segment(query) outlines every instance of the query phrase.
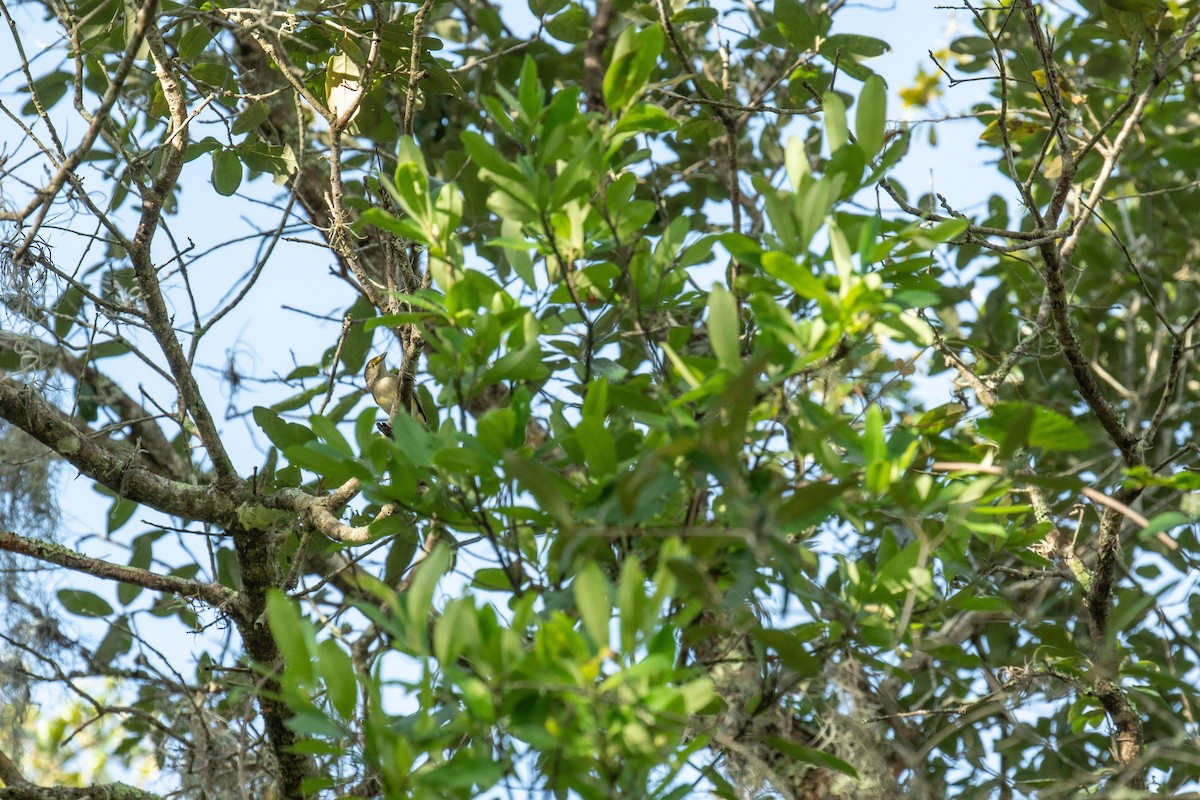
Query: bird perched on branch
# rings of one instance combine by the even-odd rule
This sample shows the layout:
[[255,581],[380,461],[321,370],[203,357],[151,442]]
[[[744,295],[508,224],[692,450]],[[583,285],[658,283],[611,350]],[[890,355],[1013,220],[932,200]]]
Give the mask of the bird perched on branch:
[[[379,406],[391,415],[394,410],[404,410],[423,424],[428,422],[415,388],[410,391],[408,407],[403,409],[403,404],[398,402],[401,385],[401,378],[387,369],[384,353],[369,360],[366,365],[364,375],[366,386]],[[390,436],[390,424],[384,433]]]

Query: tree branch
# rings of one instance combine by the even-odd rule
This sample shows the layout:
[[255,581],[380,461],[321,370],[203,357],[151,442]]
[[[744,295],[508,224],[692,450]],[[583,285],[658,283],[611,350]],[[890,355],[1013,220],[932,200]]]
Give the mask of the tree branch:
[[107,580],[120,581],[165,593],[203,600],[215,608],[225,607],[236,599],[238,593],[217,583],[208,583],[157,574],[148,570],[118,564],[88,556],[55,543],[31,539],[8,531],[0,531],[0,550],[23,555]]
[[154,419],[155,415],[131,397],[116,383],[85,360],[74,356],[61,346],[57,346],[33,337],[0,332],[0,342],[15,349],[31,350],[37,353],[41,366],[57,362],[59,367],[79,384],[86,384],[92,388],[103,405],[113,410],[128,427],[131,433],[129,445],[143,449],[147,462],[159,468],[165,476],[177,480],[187,479],[190,465],[177,452]]
[[1084,355],[1071,323],[1068,297],[1063,275],[1063,263],[1058,246],[1053,243],[1045,243],[1038,248],[1045,267],[1044,273],[1052,318],[1058,340],[1082,397],[1112,441],[1120,451],[1126,463],[1131,467],[1144,463],[1139,444],[1139,437],[1126,428],[1112,405],[1103,394],[1093,374],[1088,360]]
[[162,796],[147,792],[122,783],[113,783],[84,787],[68,787],[64,786],[46,787],[28,784],[5,787],[0,787],[0,800],[163,800]]
[[247,496],[248,490],[240,484],[221,487],[195,485],[165,478],[148,470],[129,454],[117,452],[90,433],[79,429],[61,411],[47,403],[30,385],[16,381],[0,370],[0,416],[23,430],[35,439],[53,450],[82,473],[126,498],[168,514],[190,520],[209,522],[225,528],[237,519],[237,507]]
[[[342,522],[335,514],[359,491],[359,482],[353,479],[332,493],[322,497],[316,497],[298,489],[283,489],[263,499],[263,505],[269,508],[291,511],[300,515],[303,521],[331,539],[348,544],[363,544],[375,537],[369,525],[351,526]],[[385,505],[373,521],[377,522],[390,516],[395,510],[393,506]]]
[[28,785],[28,781],[24,777],[21,771],[11,760],[6,753],[0,750],[0,782],[9,787],[15,787]]
[[151,253],[151,244],[160,222],[164,203],[175,187],[184,163],[189,141],[186,131],[188,119],[184,93],[175,76],[167,67],[170,59],[159,33],[155,28],[146,38],[153,58],[155,73],[159,80],[170,112],[172,135],[164,146],[166,156],[151,185],[141,189],[142,211],[129,254],[146,308],[146,320],[174,375],[184,407],[195,422],[198,434],[210,458],[219,481],[229,484],[237,480],[237,473],[225,449],[215,422],[201,394],[186,354],[175,334]]
[[588,110],[597,113],[603,112],[605,105],[603,93],[603,80],[605,69],[603,62],[603,55],[609,40],[609,29],[615,16],[615,8],[613,0],[597,0],[596,11],[589,27],[589,36],[584,50],[582,86]]
[[71,177],[74,170],[89,154],[122,90],[142,43],[152,29],[158,0],[146,0],[138,14],[134,29],[126,42],[126,53],[117,66],[99,106],[90,121],[88,129],[78,146],[59,166],[49,183],[38,192],[25,209],[15,212],[0,212],[0,220],[22,222],[36,210],[38,218],[30,225],[22,244],[12,253],[13,264],[22,264],[57,194]]

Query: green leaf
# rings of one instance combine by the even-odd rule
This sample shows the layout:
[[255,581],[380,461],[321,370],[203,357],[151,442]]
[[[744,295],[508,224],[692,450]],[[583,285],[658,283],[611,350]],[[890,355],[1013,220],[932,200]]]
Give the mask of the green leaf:
[[602,376],[591,384],[588,388],[582,409],[582,414],[584,418],[594,417],[603,421],[608,412],[609,384],[608,379]]
[[501,237],[505,242],[502,246],[509,262],[518,276],[530,287],[536,286],[536,277],[533,266],[533,260],[530,254],[530,246],[526,245],[521,223],[510,218],[502,218],[501,223]]
[[643,628],[647,614],[647,601],[644,587],[646,575],[635,559],[626,559],[622,565],[618,589],[618,604],[620,611],[620,646],[623,654],[633,653],[637,643],[637,634]]
[[[429,244],[426,230],[409,217],[398,218],[380,208],[372,207],[364,211],[361,216],[361,224],[370,224],[397,235],[402,238],[425,244]],[[376,323],[376,327],[382,323]]]
[[313,431],[321,441],[329,445],[335,450],[348,457],[354,458],[354,453],[351,447],[336,425],[326,417],[321,415],[314,415],[309,418]]
[[461,141],[468,154],[476,164],[494,174],[519,182],[525,181],[526,177],[517,166],[504,157],[500,152],[479,133],[472,131],[464,131],[461,137]]
[[252,411],[252,415],[257,425],[274,445],[282,450],[294,445],[302,445],[316,438],[313,432],[303,425],[284,421],[280,415],[268,408],[260,406],[255,406]]
[[833,154],[848,142],[848,129],[846,107],[840,96],[833,92],[826,92],[823,96],[822,101],[825,136],[829,151]]
[[[34,86],[39,100],[43,109],[48,110],[54,106],[67,92],[72,85],[72,74],[60,71],[56,71],[43,76],[35,81]],[[32,98],[23,105],[21,113],[28,117],[36,117],[39,113]]]
[[439,541],[430,554],[415,572],[412,584],[404,595],[406,615],[409,622],[408,630],[415,633],[416,638],[409,643],[421,653],[429,653],[428,624],[433,605],[433,595],[438,583],[449,568],[452,554],[448,546]]
[[479,787],[483,791],[496,783],[506,772],[508,768],[504,762],[488,757],[470,755],[470,751],[464,751],[450,760],[431,769],[417,773],[415,779],[420,785],[439,789]]
[[965,232],[970,224],[970,220],[963,218],[958,218],[938,223],[931,228],[922,232],[921,238],[929,240],[936,244],[940,244],[957,238]]
[[138,508],[138,503],[122,498],[115,498],[109,509],[107,517],[107,533],[110,534],[117,531],[126,524]]
[[423,227],[428,227],[431,220],[431,204],[428,192],[427,176],[422,165],[414,162],[404,162],[397,166],[394,176],[394,182],[391,186],[393,196],[407,214]]
[[785,161],[786,171],[793,191],[799,191],[804,178],[812,174],[804,141],[799,136],[792,136],[789,140],[785,150]]
[[852,256],[847,239],[839,226],[831,221],[827,230],[830,241],[830,254],[835,266],[844,294],[853,284],[853,269]]
[[[123,0],[124,42],[126,51],[130,49],[130,45],[135,41],[140,7],[131,0]],[[139,42],[136,51],[136,59],[141,60],[147,59],[149,52],[149,45],[146,39],[142,38]]]
[[857,140],[868,159],[872,159],[882,148],[886,125],[886,87],[883,79],[873,74],[865,83],[857,102],[855,130]]
[[62,589],[57,592],[57,598],[66,610],[76,615],[90,617],[105,617],[114,613],[113,607],[104,599],[92,592],[78,589]]
[[759,628],[750,633],[753,638],[776,652],[783,665],[802,677],[814,677],[820,673],[822,667],[821,660],[804,647],[805,639],[790,631],[763,628]]
[[779,737],[768,737],[769,744],[783,754],[797,761],[836,771],[857,779],[859,775],[853,766],[841,759],[826,752],[802,745],[792,740]]
[[1143,13],[1152,12],[1156,10],[1160,7],[1162,0],[1102,0],[1105,4],[1117,10],[1138,13]]
[[[353,324],[347,333],[341,354],[341,363],[344,370],[354,373],[361,372],[372,344],[372,337],[365,325]],[[360,297],[346,311],[356,322],[360,320],[367,321],[375,317],[376,309],[366,298]],[[332,360],[333,352],[332,347],[327,353],[327,361]]]
[[518,99],[522,109],[529,118],[536,118],[542,109],[544,98],[544,93],[538,77],[536,65],[532,57],[527,54],[524,59],[518,84]]
[[[353,477],[368,479],[372,477],[370,471],[353,457],[346,454],[343,450],[323,442],[311,441],[306,444],[288,447],[282,451],[292,464],[308,470],[331,481],[337,482]],[[401,423],[397,421],[393,424],[398,428]]]
[[649,103],[635,103],[626,113],[622,115],[613,129],[614,134],[624,133],[628,134],[637,133],[659,133],[673,131],[679,128],[679,122],[660,106]]
[[891,46],[885,41],[877,38],[854,34],[834,34],[824,39],[820,51],[822,55],[833,56],[839,49],[844,54],[850,54],[865,58],[877,57],[885,54],[891,50]]
[[272,589],[267,596],[267,618],[271,633],[284,658],[288,674],[296,677],[299,685],[308,686],[314,682],[314,674],[312,662],[311,630],[306,621],[302,619],[293,601],[280,591]]
[[1138,540],[1145,542],[1168,530],[1194,522],[1192,516],[1179,512],[1166,512],[1155,516],[1149,520],[1149,524],[1138,533]]
[[449,246],[463,216],[463,198],[462,193],[458,186],[449,182],[441,187],[434,202],[435,219],[434,228],[431,233],[440,237],[439,242],[444,248]]
[[243,170],[241,162],[236,153],[230,149],[221,149],[211,152],[212,168],[211,179],[215,190],[222,196],[232,196],[240,186],[243,175]]
[[814,18],[799,0],[774,0],[774,14],[780,30],[791,44],[802,52],[811,49],[815,43],[816,37],[822,32]]
[[334,640],[326,639],[318,645],[317,661],[330,701],[342,719],[353,719],[357,701],[357,679],[351,658]]
[[345,737],[346,731],[327,715],[319,711],[305,708],[295,713],[285,721],[288,728],[307,737],[321,737],[336,740]]
[[837,501],[847,489],[838,483],[821,481],[796,487],[786,501],[779,506],[776,513],[780,523],[780,533],[785,534],[798,532],[823,520],[827,517]]
[[1015,428],[1023,427],[1020,419],[1028,415],[1030,419],[1028,437],[1022,442],[1014,442],[1014,449],[1024,444],[1049,450],[1070,451],[1086,449],[1091,443],[1091,438],[1069,418],[1043,406],[1017,402],[1001,402],[994,405],[990,417],[978,420],[977,426],[981,433],[998,442],[1005,442]]
[[255,101],[248,106],[238,117],[230,128],[231,134],[236,135],[247,133],[256,129],[269,116],[269,108],[263,101]]
[[[1049,130],[1045,124],[1039,121],[1025,119],[1015,116],[1007,116],[1005,122],[1005,127],[1009,142],[1019,142]],[[993,120],[988,124],[980,135],[980,140],[993,145],[1003,145],[1004,137],[1001,131],[999,118]]]
[[569,44],[582,44],[589,39],[588,14],[581,6],[572,4],[546,23],[546,31],[554,38]]
[[[396,537],[390,547],[385,561],[384,582],[390,587],[394,587],[406,573],[416,551],[419,539],[417,530],[409,523],[404,530],[397,532],[382,528],[378,530],[372,524],[372,533],[382,536],[397,533]],[[404,522],[403,515],[394,514],[380,522],[396,521],[392,524]]]
[[481,680],[467,677],[460,681],[460,689],[462,700],[473,720],[487,724],[494,724],[496,720],[496,714],[495,705],[491,690],[486,683]]
[[83,306],[84,295],[76,285],[69,285],[54,306],[55,317],[54,328],[56,336],[60,339],[64,339],[73,327],[76,321],[76,316]]
[[715,284],[710,292],[708,305],[707,330],[711,345],[719,363],[723,368],[732,371],[737,370],[741,364],[740,323],[736,301],[733,295],[721,284]]
[[611,587],[595,562],[590,560],[583,570],[577,574],[572,584],[572,589],[577,607],[588,635],[600,650],[607,649],[609,641],[609,625],[612,614],[610,593]]
[[639,96],[653,71],[664,42],[664,33],[657,24],[639,32],[631,26],[622,31],[615,46],[610,64],[603,79],[603,93],[606,106],[616,114],[622,113],[631,102]]
[[966,410],[960,402],[950,402],[924,412],[918,419],[914,427],[918,430],[931,436],[936,435],[954,426],[963,416]]
[[[151,531],[137,536],[132,542],[130,559],[128,565],[137,569],[148,569],[152,562],[153,552],[153,542],[163,535],[161,531]],[[142,593],[143,587],[136,584],[122,582],[117,585],[117,599],[124,605],[129,605]]]
[[190,27],[181,38],[178,47],[179,58],[185,62],[194,61],[204,50],[216,35],[217,28],[211,29],[200,21]]
[[128,617],[121,616],[111,624],[105,636],[97,646],[93,656],[97,664],[111,664],[116,658],[129,652],[132,648],[133,637],[129,628]]
[[617,472],[618,459],[612,436],[606,429],[602,418],[592,416],[583,418],[576,427],[576,440],[584,455],[584,460],[588,468],[589,475],[595,480],[601,480],[609,478]]
[[809,266],[797,263],[795,260],[783,253],[773,251],[763,255],[761,263],[767,273],[785,283],[801,296],[816,301],[821,309],[823,316],[835,317],[836,313],[832,295],[823,280],[813,275]]

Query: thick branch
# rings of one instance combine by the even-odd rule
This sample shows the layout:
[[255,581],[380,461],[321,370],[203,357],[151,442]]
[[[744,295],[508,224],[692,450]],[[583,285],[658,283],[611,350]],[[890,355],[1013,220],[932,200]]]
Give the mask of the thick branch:
[[1142,790],[1146,785],[1144,770],[1136,767],[1144,749],[1144,729],[1139,715],[1118,683],[1110,678],[1103,678],[1096,682],[1094,691],[1096,698],[1105,709],[1113,725],[1112,740],[1116,762],[1128,768],[1117,778],[1123,786]]
[[[1112,598],[1115,588],[1116,572],[1120,548],[1119,531],[1125,517],[1118,508],[1110,506],[1102,512],[1096,545],[1097,557],[1092,583],[1085,598],[1088,610],[1089,634],[1098,642],[1103,642],[1108,635],[1108,625],[1112,607]],[[1127,507],[1143,493],[1140,488],[1120,490],[1113,498],[1119,505]]]
[[0,342],[22,351],[32,350],[38,354],[40,364],[47,365],[56,362],[61,369],[79,383],[91,386],[102,404],[113,410],[128,427],[132,434],[130,444],[143,450],[148,462],[156,466],[165,476],[178,480],[185,480],[189,473],[189,465],[177,452],[147,409],[135,400],[106,375],[84,360],[73,355],[64,348],[32,337],[0,332]]
[[155,591],[202,600],[214,607],[224,607],[237,598],[236,592],[219,584],[203,582],[162,575],[143,569],[122,565],[91,557],[54,543],[27,538],[11,532],[0,531],[0,550],[23,555],[107,580],[121,581]]
[[112,490],[120,496],[170,515],[190,520],[210,522],[224,528],[236,519],[237,506],[245,499],[246,489],[239,484],[223,487],[194,485],[164,478],[148,470],[129,454],[118,452],[87,432],[80,430],[60,411],[49,404],[29,385],[19,382],[0,371],[0,416],[51,449],[85,475]]
[[113,783],[86,787],[68,787],[64,786],[46,787],[28,784],[0,788],[0,800],[163,800],[160,795],[153,794],[122,783]]

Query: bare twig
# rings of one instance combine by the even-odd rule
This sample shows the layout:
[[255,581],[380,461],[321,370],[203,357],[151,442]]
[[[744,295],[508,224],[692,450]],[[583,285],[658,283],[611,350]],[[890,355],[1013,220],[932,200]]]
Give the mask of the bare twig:
[[340,334],[329,369],[329,379],[326,393],[317,413],[322,415],[333,394],[337,373],[338,365],[347,335],[353,322],[352,314],[347,313],[343,320]]

